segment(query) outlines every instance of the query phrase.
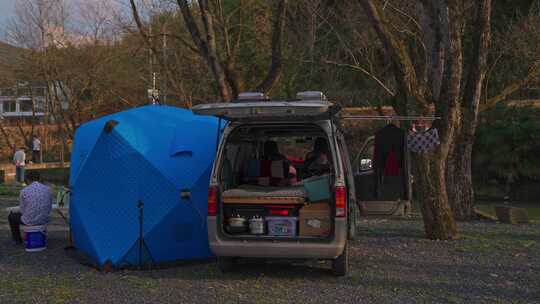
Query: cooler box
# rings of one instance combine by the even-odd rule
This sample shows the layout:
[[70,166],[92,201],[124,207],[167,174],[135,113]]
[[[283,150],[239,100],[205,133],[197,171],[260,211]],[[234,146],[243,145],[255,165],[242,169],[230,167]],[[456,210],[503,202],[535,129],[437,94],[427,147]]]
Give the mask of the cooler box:
[[330,232],[331,228],[331,215],[329,203],[319,203],[311,204],[307,205],[300,209],[299,216],[299,236],[328,236]]
[[327,201],[331,199],[330,186],[330,175],[323,175],[309,178],[303,181],[304,187],[307,193],[308,199],[311,202]]
[[297,236],[297,227],[298,217],[268,216],[266,218],[268,230],[268,235],[273,236]]

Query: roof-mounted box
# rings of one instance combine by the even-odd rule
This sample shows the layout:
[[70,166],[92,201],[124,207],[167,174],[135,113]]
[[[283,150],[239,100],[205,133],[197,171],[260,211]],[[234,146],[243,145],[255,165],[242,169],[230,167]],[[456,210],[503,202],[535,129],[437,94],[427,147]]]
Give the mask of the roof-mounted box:
[[243,93],[239,93],[237,101],[245,102],[246,101],[266,101],[271,99],[266,95],[264,93],[258,92],[241,92]]
[[325,95],[320,91],[302,91],[304,92],[299,92],[296,94],[296,98],[303,101],[327,101],[327,99]]

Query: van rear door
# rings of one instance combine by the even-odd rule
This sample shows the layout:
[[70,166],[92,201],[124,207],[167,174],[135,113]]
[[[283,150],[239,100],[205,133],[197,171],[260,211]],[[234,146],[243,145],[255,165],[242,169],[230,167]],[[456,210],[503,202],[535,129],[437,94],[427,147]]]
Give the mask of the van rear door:
[[329,102],[321,101],[316,102],[306,101],[253,101],[251,102],[240,102],[205,104],[197,105],[192,108],[193,112],[200,115],[210,115],[220,117],[229,120],[246,120],[268,118],[280,119],[302,117],[317,117],[327,112],[331,105]]

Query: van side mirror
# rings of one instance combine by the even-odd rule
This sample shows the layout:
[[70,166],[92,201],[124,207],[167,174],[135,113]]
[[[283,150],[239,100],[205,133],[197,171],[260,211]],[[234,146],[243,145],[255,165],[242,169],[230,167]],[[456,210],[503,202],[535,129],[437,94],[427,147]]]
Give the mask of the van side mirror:
[[360,162],[360,171],[364,171],[371,170],[372,168],[372,160],[370,159],[361,159]]

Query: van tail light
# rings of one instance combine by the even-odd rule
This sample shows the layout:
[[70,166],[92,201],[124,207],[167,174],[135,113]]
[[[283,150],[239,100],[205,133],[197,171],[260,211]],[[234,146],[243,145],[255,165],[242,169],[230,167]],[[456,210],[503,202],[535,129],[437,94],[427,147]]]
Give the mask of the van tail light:
[[345,217],[347,212],[346,207],[346,198],[347,192],[346,187],[342,186],[339,186],[335,187],[335,201],[336,213],[336,217]]
[[270,215],[273,216],[289,216],[289,210],[281,209],[270,209],[269,212]]
[[218,198],[218,190],[216,186],[210,186],[208,190],[208,216],[216,216],[217,212]]
[[274,216],[287,216],[291,215],[291,210],[292,212],[295,207],[296,206],[280,205],[268,205],[266,207],[269,215]]

